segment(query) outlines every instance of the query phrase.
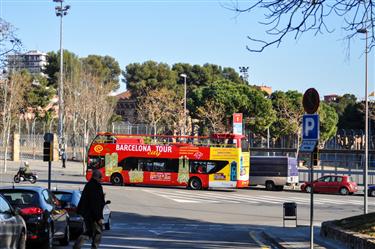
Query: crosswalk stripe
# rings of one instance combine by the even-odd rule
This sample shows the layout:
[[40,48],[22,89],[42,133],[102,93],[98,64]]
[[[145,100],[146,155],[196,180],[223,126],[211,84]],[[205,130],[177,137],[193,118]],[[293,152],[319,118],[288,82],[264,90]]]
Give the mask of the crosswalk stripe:
[[192,202],[197,203],[201,202],[208,203],[216,203],[220,201],[216,200],[212,200],[205,198],[199,198],[188,196],[182,196],[176,195],[178,196],[171,194],[167,194],[153,193],[155,194],[166,198],[174,201],[181,202],[183,201],[181,200],[186,200],[186,202]]
[[[302,205],[306,205],[310,204],[310,196],[302,197],[281,197],[265,195],[259,196],[249,196],[240,194],[226,193],[201,192],[193,191],[181,191],[159,190],[152,190],[148,189],[143,191],[158,195],[173,201],[183,203],[231,203],[235,204],[244,203],[262,203],[281,204],[285,202],[295,202]],[[329,199],[325,198],[315,197],[314,200],[314,204],[323,205],[345,204],[348,205],[362,205],[364,202],[357,200],[345,200]],[[370,205],[375,205],[375,203],[370,203]]]
[[[292,202],[296,202],[300,203],[302,202],[304,204],[310,203],[310,200],[306,198],[301,198],[289,197],[286,199],[287,198],[282,198],[270,196],[264,196],[267,197],[269,199],[273,200],[277,201],[275,200],[280,201],[277,203]],[[324,204],[324,202],[316,201],[316,203]]]
[[[257,203],[264,202],[264,200],[257,200],[256,198],[248,196],[235,194],[225,195],[209,192],[207,193],[189,193],[189,197],[203,198],[205,199],[209,198],[214,199],[218,199],[226,201],[228,203],[244,203],[242,202],[251,203]],[[183,193],[182,193],[178,196],[182,196],[185,197],[187,196]]]
[[180,203],[182,199],[198,203],[203,201],[207,203],[216,203],[220,201],[216,200],[212,200],[205,198],[200,198],[184,194],[173,193],[171,192],[168,193],[155,191],[151,191],[147,190],[146,192],[152,193],[174,201],[177,199],[181,200],[180,201]]
[[[175,200],[176,199],[182,199],[180,198],[191,200],[197,202],[206,202],[216,203],[220,201],[219,199],[223,200],[224,199],[228,199],[228,197],[222,197],[224,196],[216,197],[214,198],[216,199],[209,198],[208,200],[207,196],[197,194],[191,195],[189,193],[188,197],[185,193],[161,193],[157,191],[147,191],[166,198]],[[235,200],[226,200],[227,202],[232,203],[240,203],[239,201]]]

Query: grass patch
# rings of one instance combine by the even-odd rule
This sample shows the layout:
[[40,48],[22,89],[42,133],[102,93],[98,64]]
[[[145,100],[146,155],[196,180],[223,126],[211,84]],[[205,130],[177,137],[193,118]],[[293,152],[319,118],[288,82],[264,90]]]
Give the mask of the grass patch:
[[349,230],[355,232],[361,233],[375,238],[375,213],[368,213],[370,214],[361,215],[345,218],[344,219],[335,221],[334,224],[346,230]]

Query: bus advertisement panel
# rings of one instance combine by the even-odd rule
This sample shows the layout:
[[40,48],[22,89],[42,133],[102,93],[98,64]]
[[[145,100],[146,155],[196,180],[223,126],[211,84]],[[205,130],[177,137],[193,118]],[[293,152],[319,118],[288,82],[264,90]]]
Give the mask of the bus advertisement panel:
[[[243,164],[241,148],[233,147],[226,148],[216,147],[212,145],[197,145],[179,142],[158,144],[145,143],[146,138],[141,140],[140,136],[134,137],[129,136],[125,139],[125,135],[118,135],[105,133],[106,139],[102,139],[103,135],[99,134],[90,146],[88,154],[88,167],[86,176],[89,180],[93,169],[98,169],[103,172],[103,182],[110,182],[115,185],[130,184],[164,185],[179,186],[186,186],[192,189],[206,189],[212,187],[244,187],[248,186],[249,167]],[[240,141],[231,145],[240,144]]]

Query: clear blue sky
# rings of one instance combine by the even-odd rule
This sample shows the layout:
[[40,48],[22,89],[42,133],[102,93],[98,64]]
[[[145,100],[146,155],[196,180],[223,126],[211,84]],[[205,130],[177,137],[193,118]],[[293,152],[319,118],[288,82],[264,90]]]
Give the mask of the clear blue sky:
[[[347,44],[340,40],[345,34],[339,28],[342,20],[334,20],[336,30],[333,34],[317,35],[309,34],[297,40],[290,36],[285,39],[278,48],[272,47],[261,53],[251,53],[245,49],[249,42],[246,35],[264,36],[264,28],[257,23],[261,15],[260,11],[238,16],[220,5],[230,2],[226,0],[102,0],[66,0],[65,4],[72,5],[69,13],[64,19],[63,47],[82,57],[92,54],[109,55],[118,60],[122,69],[130,63],[152,60],[172,64],[180,62],[195,64],[213,63],[226,67],[232,67],[238,71],[239,66],[249,66],[249,81],[254,84],[271,86],[275,90],[296,90],[303,92],[310,87],[315,87],[322,95],[352,93],[359,98],[364,98],[364,40],[359,38],[354,39],[350,48],[350,57],[347,56]],[[0,0],[0,16],[18,28],[17,34],[22,39],[25,51],[35,49],[46,52],[59,50],[59,20],[55,15],[54,8],[56,4],[51,0]],[[369,56],[369,92],[374,91],[374,49]]]

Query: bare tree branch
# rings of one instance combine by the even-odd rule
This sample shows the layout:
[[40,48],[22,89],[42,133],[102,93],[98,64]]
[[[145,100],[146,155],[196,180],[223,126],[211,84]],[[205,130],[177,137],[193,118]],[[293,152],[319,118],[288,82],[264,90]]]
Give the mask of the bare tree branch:
[[20,39],[16,37],[15,33],[16,29],[9,23],[4,20],[4,19],[0,18],[0,68],[4,68],[6,64],[6,57],[9,53],[18,51],[21,48],[22,44]]
[[245,7],[241,7],[239,2],[233,3],[224,7],[239,14],[246,12],[256,11],[254,9],[260,9],[264,11],[264,20],[258,22],[266,27],[265,33],[272,39],[260,39],[252,35],[247,36],[252,44],[245,47],[252,52],[261,52],[266,48],[273,45],[279,46],[284,39],[289,35],[293,35],[295,40],[305,33],[312,32],[316,35],[326,33],[330,33],[334,31],[334,27],[330,28],[333,24],[330,22],[333,20],[332,16],[342,18],[344,22],[342,28],[347,34],[344,38],[349,40],[358,35],[358,30],[364,28],[368,30],[369,44],[369,51],[375,46],[375,36],[374,31],[375,15],[374,11],[375,5],[375,1],[371,0],[293,0],[287,1],[283,0],[257,0],[256,2],[250,1]]

